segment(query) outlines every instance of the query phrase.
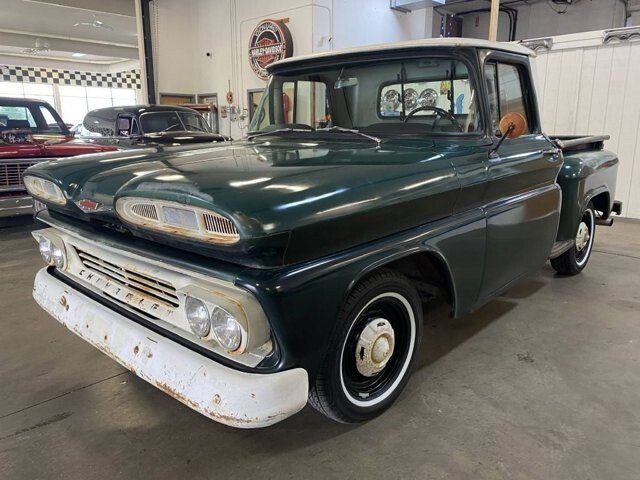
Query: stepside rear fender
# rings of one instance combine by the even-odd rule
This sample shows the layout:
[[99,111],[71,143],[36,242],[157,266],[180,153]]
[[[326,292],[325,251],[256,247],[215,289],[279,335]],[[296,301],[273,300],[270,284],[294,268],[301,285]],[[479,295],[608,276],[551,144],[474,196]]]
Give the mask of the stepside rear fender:
[[614,153],[606,150],[588,150],[565,153],[564,164],[558,175],[558,182],[562,189],[562,206],[557,241],[572,240],[575,236],[582,211],[589,202],[596,199],[596,209],[602,211],[604,218],[608,218],[611,213],[615,199],[616,177],[619,160]]

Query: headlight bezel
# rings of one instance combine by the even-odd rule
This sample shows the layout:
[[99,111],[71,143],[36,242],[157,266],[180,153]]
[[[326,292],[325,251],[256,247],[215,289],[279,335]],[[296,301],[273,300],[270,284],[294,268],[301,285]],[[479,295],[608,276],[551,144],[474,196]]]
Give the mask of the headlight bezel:
[[62,189],[57,184],[50,180],[33,175],[25,175],[23,178],[24,185],[30,195],[36,199],[45,202],[49,202],[58,205],[66,205],[67,199]]
[[[125,196],[117,199],[115,203],[115,209],[118,216],[126,223],[139,228],[188,238],[222,246],[237,244],[240,240],[239,230],[233,220],[224,215],[212,210],[172,201],[137,197]],[[176,218],[189,219],[189,224],[185,221],[181,224]],[[173,218],[169,218],[169,211]]]
[[[272,340],[272,334],[271,327],[262,309],[256,310],[217,289],[210,290],[194,285],[186,285],[178,290],[181,307],[185,313],[186,323],[186,305],[187,297],[193,297],[203,302],[206,306],[210,315],[211,329],[206,337],[197,337],[187,323],[186,327],[190,333],[205,342],[213,342],[228,354],[233,356],[239,355],[259,349],[268,342]],[[240,342],[236,349],[229,348],[221,343],[214,332],[212,315],[217,308],[222,310],[234,319],[240,330]]]
[[[63,240],[56,235],[48,231],[45,234],[40,231],[32,232],[32,234],[37,241],[42,259],[48,266],[53,266],[62,271],[66,270],[69,262],[67,249]],[[47,258],[43,252],[42,245],[43,241],[47,242],[49,248],[49,252]],[[54,257],[54,251],[59,250],[60,256],[59,254],[60,261],[57,261]]]

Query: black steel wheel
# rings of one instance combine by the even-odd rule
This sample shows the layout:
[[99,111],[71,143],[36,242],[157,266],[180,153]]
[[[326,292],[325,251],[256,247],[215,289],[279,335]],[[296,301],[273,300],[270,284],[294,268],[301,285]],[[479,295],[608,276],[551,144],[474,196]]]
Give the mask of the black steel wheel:
[[551,259],[551,265],[559,274],[566,275],[575,275],[581,272],[586,266],[591,254],[595,236],[595,222],[596,218],[593,204],[589,203],[587,207],[583,210],[576,234],[575,242],[574,246],[556,258]]
[[422,332],[422,306],[418,293],[413,285],[407,278],[395,271],[382,269],[367,277],[352,290],[342,310],[323,365],[309,396],[310,403],[319,411],[332,419],[345,423],[362,422],[375,417],[388,408],[397,398],[409,379]]

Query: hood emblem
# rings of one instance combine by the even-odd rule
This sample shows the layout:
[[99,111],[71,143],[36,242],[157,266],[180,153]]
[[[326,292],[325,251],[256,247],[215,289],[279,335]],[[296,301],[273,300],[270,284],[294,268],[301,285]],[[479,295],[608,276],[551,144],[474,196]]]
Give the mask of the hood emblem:
[[110,210],[107,208],[102,204],[98,202],[88,199],[82,199],[75,202],[76,204],[83,212],[87,213],[101,211]]

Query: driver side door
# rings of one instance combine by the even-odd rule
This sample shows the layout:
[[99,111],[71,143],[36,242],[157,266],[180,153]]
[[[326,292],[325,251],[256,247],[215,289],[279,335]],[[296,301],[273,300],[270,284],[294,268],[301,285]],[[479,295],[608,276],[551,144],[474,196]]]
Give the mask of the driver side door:
[[483,200],[483,206],[487,222],[485,268],[480,303],[495,296],[525,275],[538,269],[548,257],[556,235],[560,212],[561,190],[555,180],[562,163],[562,158],[558,151],[541,132],[535,92],[527,57],[491,51],[484,58],[484,71],[486,83],[488,108],[494,145],[499,141],[504,132],[500,132],[500,120],[506,113],[520,113],[526,120],[525,132],[517,138],[506,138],[496,153],[486,160],[488,181]]

